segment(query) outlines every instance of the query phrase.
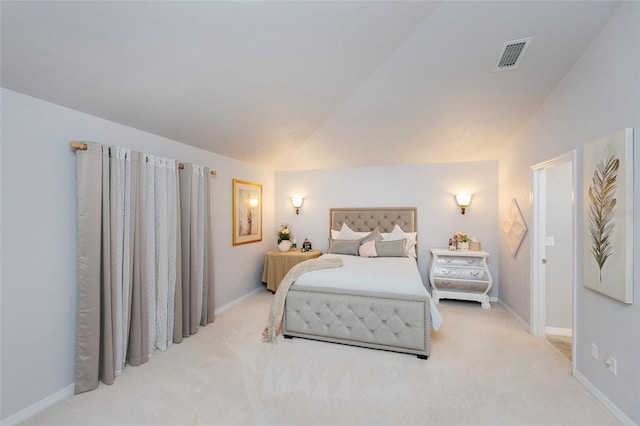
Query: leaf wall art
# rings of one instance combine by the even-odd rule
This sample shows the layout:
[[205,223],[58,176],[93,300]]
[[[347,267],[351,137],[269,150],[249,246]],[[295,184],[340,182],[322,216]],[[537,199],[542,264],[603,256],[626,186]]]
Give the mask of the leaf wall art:
[[583,202],[584,206],[583,227],[583,282],[584,286],[626,303],[633,303],[633,129],[627,128],[585,144],[583,152]]

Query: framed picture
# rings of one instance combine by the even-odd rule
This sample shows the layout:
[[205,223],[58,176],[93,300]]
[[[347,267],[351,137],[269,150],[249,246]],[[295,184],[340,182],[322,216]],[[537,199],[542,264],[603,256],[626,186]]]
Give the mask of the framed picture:
[[233,179],[233,245],[236,245],[260,241],[262,240],[262,185],[241,180]]
[[512,256],[515,257],[525,237],[528,230],[516,199],[513,198],[509,208],[508,216],[507,217],[503,224],[503,230],[505,233],[509,250]]
[[585,144],[583,154],[583,286],[625,303],[633,303],[633,137],[633,129],[627,128]]

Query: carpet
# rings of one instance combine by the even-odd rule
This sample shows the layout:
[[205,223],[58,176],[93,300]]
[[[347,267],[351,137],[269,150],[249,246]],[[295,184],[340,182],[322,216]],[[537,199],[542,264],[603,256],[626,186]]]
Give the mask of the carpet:
[[572,358],[572,337],[568,336],[546,335],[546,339],[548,340],[550,344],[566,357],[570,362]]
[[138,367],[127,367],[112,387],[101,384],[97,390],[69,398],[27,420],[24,425],[474,425],[478,424],[523,425],[612,425],[618,422],[570,373],[571,363],[543,338],[530,335],[497,303],[488,311],[473,302],[441,301],[439,308],[445,320],[439,332],[432,332],[431,357],[425,361],[409,355],[301,339],[284,340],[280,335],[276,345],[261,343],[261,334],[266,324],[272,294],[266,289],[217,315],[215,321],[178,345],[173,345],[165,352],[155,352],[150,362]]

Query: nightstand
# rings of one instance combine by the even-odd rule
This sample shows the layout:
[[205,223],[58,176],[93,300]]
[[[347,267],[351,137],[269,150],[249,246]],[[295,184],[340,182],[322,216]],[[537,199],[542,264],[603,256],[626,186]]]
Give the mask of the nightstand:
[[436,304],[442,299],[456,299],[480,302],[483,309],[490,309],[491,305],[489,301],[488,292],[492,285],[492,278],[486,261],[489,253],[485,251],[478,251],[460,250],[452,251],[447,249],[431,248],[432,257],[429,270],[429,277],[432,289],[432,298]]
[[264,267],[262,277],[262,282],[266,283],[269,290],[275,292],[283,278],[290,269],[297,264],[310,259],[319,257],[322,253],[320,250],[312,250],[307,252],[303,252],[299,250],[292,250],[285,252],[276,249],[267,251],[265,258]]

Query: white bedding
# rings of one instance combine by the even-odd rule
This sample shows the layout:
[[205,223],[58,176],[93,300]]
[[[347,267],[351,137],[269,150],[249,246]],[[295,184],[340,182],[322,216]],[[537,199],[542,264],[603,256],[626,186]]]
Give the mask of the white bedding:
[[320,287],[350,290],[382,292],[411,295],[423,295],[428,297],[430,302],[431,322],[432,327],[437,331],[442,323],[442,317],[430,297],[423,283],[414,258],[402,257],[389,257],[365,258],[357,256],[330,254],[323,254],[323,258],[340,258],[343,262],[343,266],[339,268],[325,269],[309,272],[299,277],[293,286]]

